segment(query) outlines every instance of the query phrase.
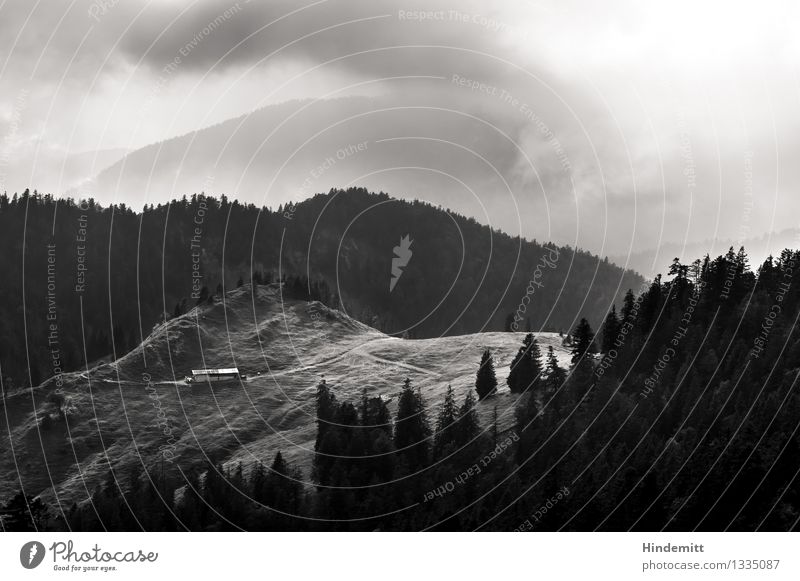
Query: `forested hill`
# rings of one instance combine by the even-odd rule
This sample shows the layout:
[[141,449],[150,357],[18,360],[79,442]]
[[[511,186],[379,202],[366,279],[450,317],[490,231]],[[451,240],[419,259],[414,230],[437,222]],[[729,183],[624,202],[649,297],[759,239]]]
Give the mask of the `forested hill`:
[[[38,382],[63,370],[72,370],[115,351],[118,356],[137,345],[159,320],[184,311],[199,301],[250,278],[307,277],[316,282],[312,295],[387,333],[420,338],[505,329],[516,312],[516,329],[569,330],[581,315],[598,324],[627,288],[639,289],[642,279],[586,252],[531,242],[496,232],[478,222],[422,202],[405,202],[357,188],[317,195],[297,205],[272,210],[199,195],[135,211],[122,205],[103,208],[91,201],[58,200],[35,193],[0,197],[0,234],[3,283],[0,287],[0,363],[6,390]],[[304,278],[293,282],[294,296],[307,294]],[[407,253],[400,243],[408,235]]]

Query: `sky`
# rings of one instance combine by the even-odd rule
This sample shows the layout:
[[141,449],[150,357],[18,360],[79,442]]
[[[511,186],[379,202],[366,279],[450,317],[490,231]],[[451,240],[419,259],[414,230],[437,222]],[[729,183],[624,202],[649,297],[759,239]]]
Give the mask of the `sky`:
[[[311,187],[319,191],[353,183],[402,197],[428,199],[514,234],[576,245],[601,254],[625,255],[637,249],[720,238],[742,240],[800,225],[800,106],[800,9],[795,2],[677,1],[673,2],[541,0],[490,3],[467,0],[444,2],[325,0],[310,2],[226,0],[0,0],[0,189],[11,192],[30,187],[62,196],[138,149],[186,134],[198,135],[191,149],[157,157],[146,173],[135,157],[94,195],[104,203],[124,202],[135,207],[202,189],[272,206],[308,196],[302,184],[326,156],[324,151],[368,140],[367,150],[315,178]],[[199,130],[242,116],[235,130],[236,156],[225,156],[226,171],[212,184],[202,172],[181,172],[182,163],[200,163],[226,147]],[[295,100],[325,100],[318,116],[299,114],[281,132],[271,133],[255,111]],[[255,150],[269,151],[268,159],[258,158]]]

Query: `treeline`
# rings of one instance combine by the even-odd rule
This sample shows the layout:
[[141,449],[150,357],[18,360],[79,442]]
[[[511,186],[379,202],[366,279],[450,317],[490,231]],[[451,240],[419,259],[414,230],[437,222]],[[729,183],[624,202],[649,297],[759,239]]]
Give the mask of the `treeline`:
[[298,530],[306,528],[297,517],[307,511],[308,496],[304,490],[300,473],[289,465],[279,451],[269,467],[257,462],[245,476],[240,463],[233,470],[210,464],[183,477],[163,466],[154,466],[146,479],[132,475],[128,480],[122,481],[113,472],[109,473],[103,484],[96,487],[87,501],[60,509],[19,492],[0,508],[0,522],[4,531],[231,531],[239,530],[270,531]]
[[[598,323],[619,289],[637,285],[641,279],[585,252],[513,238],[427,203],[399,201],[358,188],[321,194],[298,204],[272,209],[197,194],[135,211],[122,204],[103,208],[92,200],[76,201],[27,192],[0,196],[0,267],[6,275],[0,293],[0,373],[6,389],[37,384],[61,371],[77,370],[101,357],[120,356],[140,343],[161,320],[189,311],[198,302],[214,300],[240,282],[285,278],[292,279],[291,296],[305,299],[319,296],[363,322],[390,333],[424,337],[503,329],[505,315],[519,309],[523,296],[532,328],[566,329],[585,299],[590,319]],[[388,292],[394,247],[404,235],[411,235],[413,254],[394,290]],[[546,268],[533,297],[525,295],[537,261],[544,255],[558,257],[557,268]],[[302,276],[327,286],[316,289]],[[436,317],[426,317],[438,305]]]

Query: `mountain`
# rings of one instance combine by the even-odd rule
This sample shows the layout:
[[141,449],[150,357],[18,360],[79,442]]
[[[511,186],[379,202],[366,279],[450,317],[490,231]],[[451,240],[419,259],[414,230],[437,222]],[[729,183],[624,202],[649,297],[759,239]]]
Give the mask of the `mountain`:
[[137,148],[109,167],[98,166],[96,176],[66,194],[78,198],[94,197],[101,204],[122,203],[135,208],[183,194],[216,192],[256,206],[275,206],[301,202],[315,193],[354,186],[391,193],[406,200],[417,199],[448,208],[511,234],[599,250],[631,238],[621,234],[628,228],[627,212],[609,214],[607,207],[592,202],[601,186],[595,161],[582,158],[574,148],[568,152],[552,134],[569,139],[577,128],[546,127],[532,111],[542,112],[548,97],[539,94],[526,115],[512,107],[496,106],[482,94],[465,90],[460,96],[460,108],[454,110],[449,78],[443,79],[439,90],[389,92],[375,97],[356,96],[291,101],[265,106],[241,116]]
[[[155,472],[158,466],[176,478],[210,462],[230,465],[269,461],[279,450],[309,477],[314,447],[316,386],[323,375],[341,399],[357,400],[365,388],[370,396],[381,396],[393,411],[405,377],[418,387],[433,412],[450,384],[460,397],[473,387],[481,352],[488,347],[494,351],[501,394],[478,409],[483,425],[489,425],[495,405],[502,426],[513,424],[515,399],[505,385],[509,363],[522,341],[523,333],[490,333],[417,340],[390,337],[322,304],[283,298],[278,283],[254,288],[244,286],[156,327],[144,342],[119,360],[47,380],[41,385],[4,394],[0,428],[4,441],[0,455],[0,499],[6,499],[22,485],[27,493],[68,509],[71,504],[85,499],[112,472],[121,484],[139,476],[144,466]],[[244,381],[223,384],[185,383],[184,378],[192,368],[215,368],[236,366],[249,377]],[[538,334],[542,346],[552,345],[564,365],[570,357],[557,334]]]
[[[516,217],[509,221],[505,209],[489,201],[508,189],[494,171],[512,181],[519,153],[511,140],[497,130],[509,129],[507,120],[489,118],[489,123],[447,110],[449,102],[414,101],[389,95],[380,97],[345,97],[333,99],[290,101],[265,107],[223,122],[136,149],[110,166],[99,166],[95,177],[81,186],[104,203],[121,200],[136,207],[175,193],[222,192],[243,202],[274,205],[296,203],[318,191],[326,191],[332,187],[354,185],[376,190],[399,192],[408,199],[418,198],[456,208],[465,215],[485,216],[485,220],[509,231],[517,224]],[[453,177],[480,193],[481,198],[466,194]],[[529,193],[518,195],[519,203],[527,203]],[[501,203],[507,206],[513,202],[504,194]],[[435,172],[425,170],[435,158]],[[475,163],[478,154],[488,163]]]
[[61,148],[44,146],[36,139],[30,143],[21,144],[13,163],[9,164],[4,184],[14,185],[21,184],[36,184],[40,191],[57,192],[71,192],[77,197],[90,197],[84,189],[98,173],[120,161],[129,151],[119,148],[71,153]]
[[0,195],[0,266],[9,277],[0,288],[0,368],[7,387],[36,385],[60,371],[73,371],[104,357],[118,358],[145,340],[153,326],[245,281],[289,279],[292,297],[318,299],[388,334],[420,338],[505,330],[508,318],[517,319],[515,330],[568,331],[581,316],[598,326],[613,302],[619,303],[627,288],[639,289],[642,278],[586,252],[512,237],[470,219],[426,203],[403,201],[357,188],[317,195],[299,204],[271,209],[198,195],[134,212],[124,205],[101,207],[93,199],[77,202],[26,192],[12,198]]

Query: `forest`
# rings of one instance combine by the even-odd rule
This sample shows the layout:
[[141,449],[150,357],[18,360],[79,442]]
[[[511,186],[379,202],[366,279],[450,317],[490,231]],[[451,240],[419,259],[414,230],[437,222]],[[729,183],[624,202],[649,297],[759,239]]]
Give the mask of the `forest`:
[[349,401],[337,398],[337,386],[321,381],[317,387],[314,469],[307,475],[287,463],[278,449],[266,464],[197,466],[191,473],[170,473],[154,466],[147,480],[134,476],[124,483],[110,476],[88,501],[61,514],[41,501],[18,494],[4,503],[4,526],[11,530],[245,530],[628,531],[783,531],[796,530],[800,516],[797,431],[800,424],[800,399],[795,388],[800,370],[800,342],[794,331],[800,311],[800,252],[787,250],[751,270],[744,248],[684,265],[676,259],[664,278],[658,277],[638,295],[628,290],[618,309],[612,307],[594,331],[591,322],[582,318],[565,339],[572,352],[571,366],[562,369],[551,352],[542,353],[534,334],[527,335],[514,359],[507,386],[516,396],[514,427],[500,431],[497,420],[481,426],[475,412],[477,406],[492,406],[498,387],[491,351],[475,362],[475,390],[458,402],[450,390],[443,401],[429,401],[408,379],[396,378],[402,388],[394,418],[380,397]]

